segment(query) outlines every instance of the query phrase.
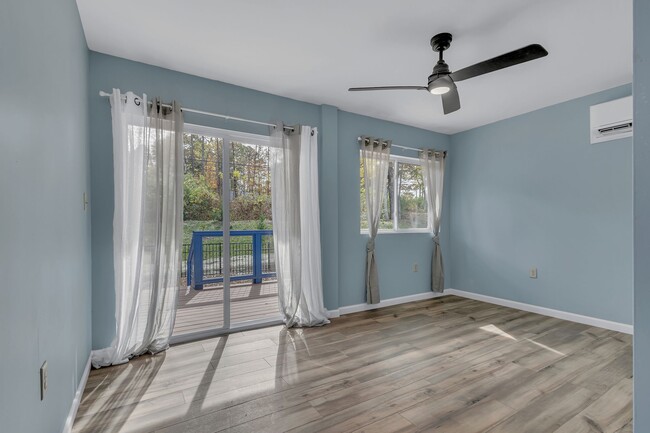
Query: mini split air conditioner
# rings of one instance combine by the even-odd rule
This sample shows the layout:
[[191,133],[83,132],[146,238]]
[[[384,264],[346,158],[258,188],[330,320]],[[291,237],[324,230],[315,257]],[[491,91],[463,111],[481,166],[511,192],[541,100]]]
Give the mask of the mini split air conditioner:
[[591,144],[633,136],[633,110],[632,95],[624,98],[619,99],[596,105],[590,106],[590,138]]

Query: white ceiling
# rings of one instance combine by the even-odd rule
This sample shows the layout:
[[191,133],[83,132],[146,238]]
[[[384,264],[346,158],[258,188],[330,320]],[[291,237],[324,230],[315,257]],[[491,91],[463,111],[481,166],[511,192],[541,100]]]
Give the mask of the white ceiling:
[[[96,51],[317,104],[330,104],[344,110],[445,133],[454,133],[626,83],[632,81],[632,0],[353,0],[335,2],[319,0],[138,0],[77,0],[89,48]],[[445,117],[438,97],[421,91],[407,91],[348,93],[347,87],[382,85],[424,85],[437,59],[429,44],[430,37],[439,32],[451,32],[454,40],[444,56],[452,71],[532,43],[540,43],[550,52],[548,57],[458,83],[462,109]]]

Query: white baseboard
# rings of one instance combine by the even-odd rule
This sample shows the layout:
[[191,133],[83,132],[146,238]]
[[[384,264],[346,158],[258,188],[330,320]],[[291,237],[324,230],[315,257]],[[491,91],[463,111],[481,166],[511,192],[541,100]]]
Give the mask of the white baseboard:
[[489,296],[460,290],[454,289],[446,289],[445,294],[458,296],[521,310],[575,322],[603,328],[628,334],[633,334],[633,325],[626,324],[563,311],[533,305]]
[[329,316],[332,317],[339,317],[337,316],[376,309],[412,302],[444,296],[444,293],[425,292],[401,297],[387,299],[375,304],[359,304],[341,307],[337,310],[330,310],[329,314],[336,314],[336,316]]
[[91,364],[91,358],[89,354],[89,356],[86,365],[78,386],[71,406],[70,411],[63,429],[63,433],[71,433],[73,425],[81,400],[87,381],[90,372]]
[[327,312],[326,314],[328,318],[336,318],[340,317],[340,310],[338,309],[334,310],[327,310]]
[[453,295],[526,311],[561,319],[603,328],[628,334],[633,334],[633,325],[616,322],[548,308],[489,296],[455,289],[446,289],[444,293],[438,293],[428,292],[384,300],[377,304],[359,304],[340,307],[339,309],[327,311],[329,318],[335,318],[343,315],[401,304],[435,298],[446,295]]

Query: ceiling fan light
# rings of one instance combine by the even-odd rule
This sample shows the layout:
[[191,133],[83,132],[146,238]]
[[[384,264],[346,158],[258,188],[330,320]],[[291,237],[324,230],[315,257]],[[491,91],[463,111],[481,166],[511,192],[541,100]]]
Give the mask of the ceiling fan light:
[[450,91],[450,87],[443,85],[439,85],[441,86],[433,87],[430,89],[430,93],[436,95],[441,95],[446,93]]
[[431,94],[436,95],[442,95],[447,93],[451,90],[454,85],[452,80],[451,80],[448,75],[437,76],[433,75],[429,77],[428,89]]

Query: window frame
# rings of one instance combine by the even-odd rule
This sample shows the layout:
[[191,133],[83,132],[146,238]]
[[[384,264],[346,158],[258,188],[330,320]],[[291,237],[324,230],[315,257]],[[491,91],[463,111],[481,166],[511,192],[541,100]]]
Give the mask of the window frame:
[[266,135],[256,134],[207,126],[196,124],[184,123],[183,133],[212,136],[236,142],[243,142],[247,144],[267,146],[272,148],[270,136]]
[[[392,218],[393,229],[379,229],[377,234],[406,234],[410,233],[415,234],[431,233],[431,225],[430,223],[428,201],[427,204],[427,228],[415,228],[401,229],[399,228],[398,207],[400,202],[398,192],[398,170],[397,163],[403,163],[421,166],[420,158],[416,158],[399,155],[390,154],[389,160],[390,164],[395,164],[394,170],[395,174],[393,177],[393,192],[394,190],[397,198],[393,201]],[[369,234],[369,229],[360,228],[360,234],[367,235]],[[360,160],[359,164],[360,166],[362,156],[361,151],[359,152]]]

